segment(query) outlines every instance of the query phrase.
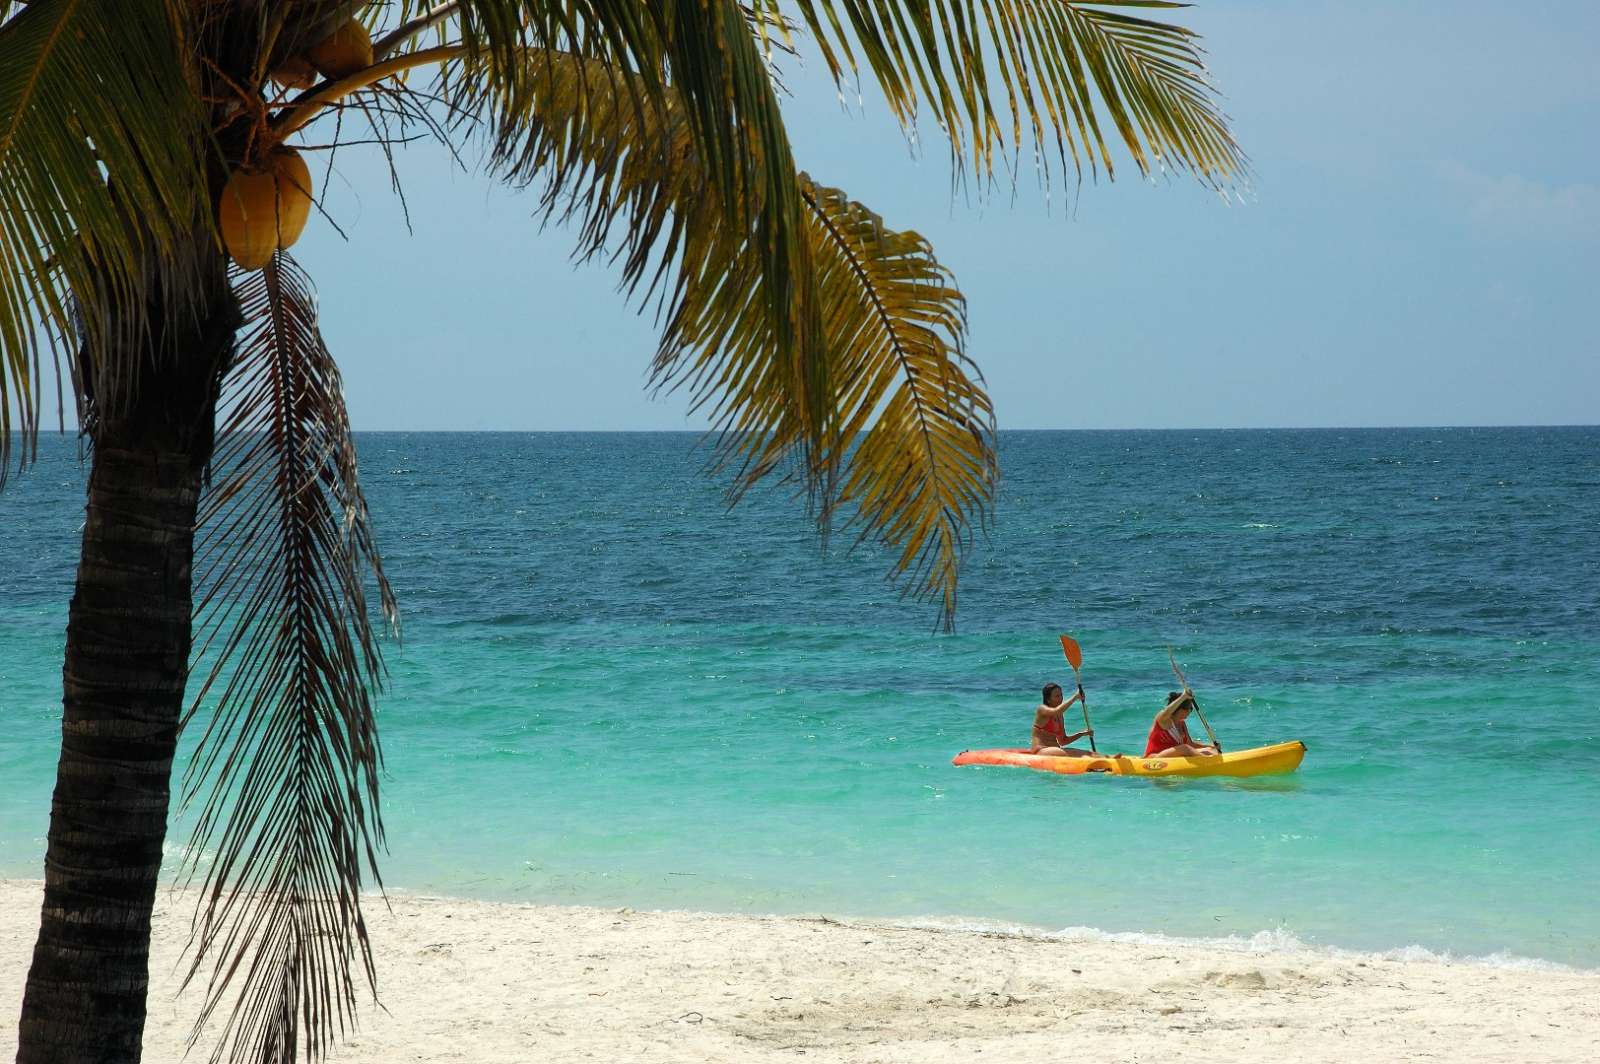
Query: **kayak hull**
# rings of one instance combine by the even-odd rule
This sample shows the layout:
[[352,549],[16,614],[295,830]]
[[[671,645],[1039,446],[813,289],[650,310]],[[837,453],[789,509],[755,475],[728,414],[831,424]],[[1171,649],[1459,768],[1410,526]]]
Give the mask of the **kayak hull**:
[[1293,772],[1299,767],[1306,751],[1305,744],[1299,740],[1207,757],[1138,758],[1134,757],[1066,757],[1030,754],[1026,748],[1012,748],[963,751],[952,760],[953,765],[983,765],[1021,767],[1067,775],[1096,774],[1153,777],[1248,777]]

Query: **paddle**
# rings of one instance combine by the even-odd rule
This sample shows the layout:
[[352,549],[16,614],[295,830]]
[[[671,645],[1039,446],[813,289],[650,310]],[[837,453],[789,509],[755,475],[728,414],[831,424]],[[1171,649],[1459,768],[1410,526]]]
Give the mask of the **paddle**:
[[[1077,642],[1068,635],[1062,634],[1059,639],[1065,656],[1073,670],[1078,689],[1081,695],[1082,691],[1080,670],[1082,661],[1082,655],[1081,648]],[[1098,752],[1088,714],[1085,696],[1080,699],[1086,730],[1090,731],[1091,750],[1094,754]]]
[[1189,686],[1183,673],[1176,662],[1171,646],[1169,644],[1169,658],[1174,672],[1180,683],[1181,688],[1189,693],[1190,703],[1205,729],[1212,744],[1219,755],[1223,752],[1214,732],[1200,710],[1198,702]]

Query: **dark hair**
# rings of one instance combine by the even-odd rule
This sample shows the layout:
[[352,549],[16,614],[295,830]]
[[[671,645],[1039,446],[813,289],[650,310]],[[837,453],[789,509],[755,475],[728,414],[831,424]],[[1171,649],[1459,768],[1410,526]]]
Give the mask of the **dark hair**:
[[1048,702],[1051,691],[1062,692],[1063,690],[1059,684],[1052,682],[1044,685],[1042,692],[1042,697],[1043,701]]
[[[1185,693],[1178,691],[1169,691],[1166,698],[1166,704],[1170,705],[1174,701]],[[1184,699],[1184,703],[1177,708],[1184,708],[1193,704],[1192,696]]]

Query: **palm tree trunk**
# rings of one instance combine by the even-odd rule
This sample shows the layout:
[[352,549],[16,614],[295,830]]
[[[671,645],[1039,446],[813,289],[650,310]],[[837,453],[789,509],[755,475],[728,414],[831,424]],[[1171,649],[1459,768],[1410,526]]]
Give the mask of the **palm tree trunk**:
[[138,1061],[144,1021],[150,920],[167,821],[170,774],[186,678],[190,636],[190,568],[199,476],[186,455],[101,448],[94,452],[80,566],[69,619],[65,665],[62,745],[50,822],[42,922],[23,1004],[19,1061]]
[[239,316],[223,275],[209,307],[177,315],[177,328],[155,328],[137,359],[143,363],[139,392],[113,410],[105,403],[96,427],[80,565],[70,610],[65,657],[62,744],[48,837],[42,922],[27,982],[20,1023],[18,1064],[139,1061],[145,1016],[151,914],[166,831],[171,773],[191,649],[191,579],[194,527],[202,474],[211,452],[218,376],[230,354]]

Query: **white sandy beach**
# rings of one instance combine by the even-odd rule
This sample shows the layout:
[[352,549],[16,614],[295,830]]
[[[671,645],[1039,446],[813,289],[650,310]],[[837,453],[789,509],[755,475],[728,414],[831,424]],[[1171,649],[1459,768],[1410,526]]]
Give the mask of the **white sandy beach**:
[[[1183,944],[1133,944],[907,927],[876,921],[752,917],[502,904],[397,895],[390,914],[376,900],[369,916],[377,951],[383,1009],[365,1008],[361,1030],[334,1056],[337,1061],[730,1061],[946,1062],[1094,1059],[1112,1061],[1594,1061],[1600,1058],[1600,973],[1434,960],[1387,960],[1307,950],[1249,952]],[[178,1060],[198,996],[175,997],[174,970],[190,910],[184,897],[163,894],[158,905],[146,1060]],[[0,881],[0,1061],[14,1054],[17,1015],[41,897],[38,881]]]

